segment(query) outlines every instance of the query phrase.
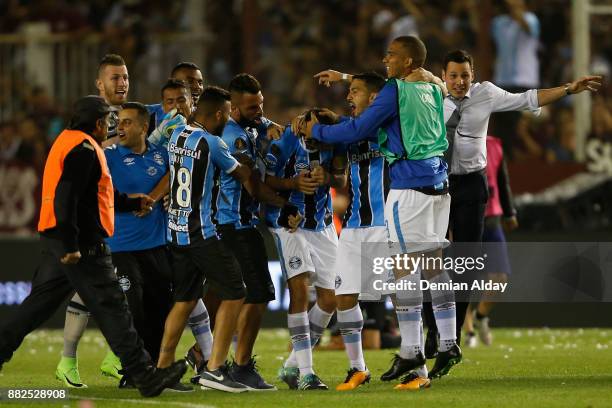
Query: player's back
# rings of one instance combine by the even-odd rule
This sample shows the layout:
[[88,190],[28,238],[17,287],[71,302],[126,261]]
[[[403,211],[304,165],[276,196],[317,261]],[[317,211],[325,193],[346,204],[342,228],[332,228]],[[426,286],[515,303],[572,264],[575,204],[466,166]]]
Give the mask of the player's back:
[[173,133],[168,144],[170,175],[170,203],[168,211],[168,232],[167,239],[172,244],[181,246],[188,245],[217,235],[211,219],[211,201],[215,167],[211,155],[218,143],[217,138],[204,130],[186,125],[177,128]]

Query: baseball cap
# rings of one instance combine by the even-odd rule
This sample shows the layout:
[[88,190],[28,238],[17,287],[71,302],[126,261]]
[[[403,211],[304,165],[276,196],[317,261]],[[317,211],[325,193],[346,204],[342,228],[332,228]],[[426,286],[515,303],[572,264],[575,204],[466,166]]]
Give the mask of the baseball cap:
[[111,111],[111,107],[102,97],[95,95],[88,95],[81,98],[76,101],[73,107],[73,117],[80,119],[91,120],[96,120],[105,115]]

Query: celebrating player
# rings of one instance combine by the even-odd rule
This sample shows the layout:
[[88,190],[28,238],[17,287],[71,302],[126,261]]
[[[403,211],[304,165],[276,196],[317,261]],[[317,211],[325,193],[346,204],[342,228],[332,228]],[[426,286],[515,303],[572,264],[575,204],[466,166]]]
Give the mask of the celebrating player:
[[[325,143],[353,142],[365,139],[381,127],[380,148],[389,163],[391,187],[385,206],[385,217],[394,253],[428,257],[434,259],[440,258],[442,248],[447,242],[445,238],[450,204],[447,179],[447,166],[442,157],[448,146],[443,120],[441,88],[431,84],[406,82],[399,79],[407,77],[424,64],[427,49],[418,38],[411,36],[397,37],[390,45],[383,61],[390,79],[371,104],[359,117],[330,126],[318,124],[315,117],[312,121],[298,121],[301,133]],[[395,356],[392,366],[380,379],[389,381],[409,372],[398,388],[418,389],[430,385],[424,359],[421,321],[422,295],[419,282],[420,276],[433,282],[449,282],[447,271],[436,269],[440,262],[427,262],[420,271],[396,270],[396,279],[413,283],[415,290],[398,291],[396,298],[396,310],[402,338],[400,354]],[[453,365],[461,361],[461,351],[456,343],[454,294],[451,290],[432,289],[432,301],[440,332],[440,352],[429,377],[445,375]],[[322,82],[329,81],[328,72],[317,75]]]
[[[303,146],[288,126],[280,140],[272,142],[266,159],[268,166],[267,183],[277,190],[284,191],[290,202],[298,206],[305,219],[297,232],[293,233],[279,227],[278,219],[283,217],[282,212],[266,209],[266,220],[273,234],[290,294],[288,324],[293,350],[279,372],[279,378],[288,384],[291,389],[314,390],[328,388],[313,371],[312,351],[327,326],[336,307],[334,290],[335,278],[333,266],[337,256],[337,235],[333,224],[330,187],[343,187],[346,183],[346,160],[344,155],[335,155],[332,146],[323,146],[313,142],[311,146]],[[307,314],[309,281],[315,287],[317,301]]]

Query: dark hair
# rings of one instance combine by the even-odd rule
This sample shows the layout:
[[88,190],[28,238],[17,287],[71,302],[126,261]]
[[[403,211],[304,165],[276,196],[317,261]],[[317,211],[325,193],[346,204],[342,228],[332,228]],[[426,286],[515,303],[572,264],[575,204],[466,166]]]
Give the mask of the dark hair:
[[354,75],[353,76],[352,80],[360,80],[364,82],[369,92],[379,92],[384,86],[386,82],[385,78],[381,75],[375,72],[366,72]]
[[426,48],[424,44],[420,39],[415,36],[401,36],[394,39],[393,42],[399,42],[404,48],[412,59],[412,68],[419,68],[423,66],[425,62],[426,58],[427,52]]
[[251,75],[246,73],[241,73],[233,77],[229,84],[228,88],[231,93],[235,92],[240,93],[245,93],[256,94],[261,91],[261,86],[257,79]]
[[182,70],[180,69],[199,70],[200,72],[200,69],[195,63],[191,62],[180,62],[172,69],[171,74],[173,78],[177,71]]
[[324,125],[331,125],[335,124],[332,119],[327,116],[325,116],[318,114],[323,110],[320,108],[317,107],[310,109],[304,113],[306,120],[309,121],[311,120],[311,115],[313,115],[314,114],[318,121],[320,123]]
[[203,91],[198,101],[197,108],[196,110],[207,115],[211,114],[219,110],[222,105],[227,101],[231,100],[229,92],[222,88],[215,86],[207,86]]
[[150,116],[148,111],[145,105],[139,102],[127,102],[122,105],[122,110],[131,109],[136,110],[138,115],[137,115],[139,120],[143,123],[145,123],[148,125],[149,120]]
[[105,67],[109,65],[112,66],[125,66],[126,64],[124,60],[120,55],[116,54],[106,54],[102,59],[98,65],[98,71],[97,69],[98,76],[98,78],[101,72]]
[[446,72],[446,70],[449,62],[454,62],[459,64],[467,62],[470,64],[470,68],[473,69],[474,65],[473,64],[473,58],[467,51],[463,50],[455,50],[448,53],[444,58],[443,63],[443,67]]
[[169,78],[166,83],[165,83],[161,89],[161,94],[162,100],[165,90],[170,89],[183,89],[187,90],[188,95],[189,93],[189,86],[184,81],[175,79],[173,78]]

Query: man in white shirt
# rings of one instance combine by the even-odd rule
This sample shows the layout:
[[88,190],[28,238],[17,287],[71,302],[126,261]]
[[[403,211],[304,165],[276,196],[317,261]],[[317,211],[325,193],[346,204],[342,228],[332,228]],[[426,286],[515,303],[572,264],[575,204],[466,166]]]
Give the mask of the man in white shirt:
[[[568,95],[586,91],[596,91],[601,85],[601,76],[585,76],[575,81],[555,88],[545,89],[531,89],[524,92],[515,94],[507,92],[488,81],[480,83],[474,82],[473,57],[462,49],[448,53],[444,60],[444,68],[442,77],[446,84],[449,94],[444,103],[444,116],[449,146],[445,157],[450,169],[449,179],[451,199],[449,227],[454,242],[464,242],[481,243],[484,225],[484,215],[488,194],[488,188],[485,171],[486,167],[486,139],[489,119],[492,112],[529,110],[536,111],[540,107],[556,101]],[[425,349],[428,358],[432,358],[435,354],[435,324],[429,303],[425,309],[426,320],[430,329]],[[468,304],[469,293],[456,294],[457,304],[457,339],[460,340],[460,334]],[[475,278],[468,273],[453,276],[454,282],[463,279],[471,281]],[[475,245],[472,252],[471,256],[480,249]]]

